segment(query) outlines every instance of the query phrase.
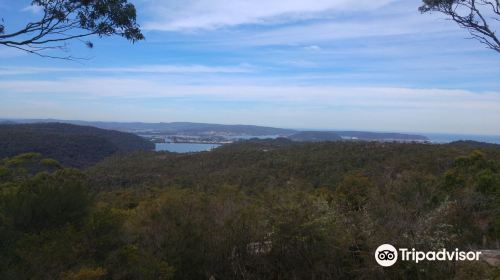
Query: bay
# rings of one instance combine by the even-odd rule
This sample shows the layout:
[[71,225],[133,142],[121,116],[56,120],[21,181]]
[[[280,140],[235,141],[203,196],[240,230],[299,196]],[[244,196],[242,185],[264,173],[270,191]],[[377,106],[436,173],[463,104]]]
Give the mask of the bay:
[[198,152],[209,151],[222,145],[217,144],[211,144],[191,143],[157,143],[155,149],[157,151],[166,151],[180,153],[185,153]]

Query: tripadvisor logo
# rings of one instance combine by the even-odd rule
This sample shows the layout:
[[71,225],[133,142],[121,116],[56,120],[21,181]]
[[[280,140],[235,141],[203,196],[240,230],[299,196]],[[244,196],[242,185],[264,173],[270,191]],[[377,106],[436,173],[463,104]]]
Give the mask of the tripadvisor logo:
[[481,254],[481,251],[471,251],[465,252],[458,249],[451,251],[444,249],[437,251],[427,251],[429,252],[418,251],[414,249],[401,248],[397,249],[393,246],[389,244],[383,244],[378,247],[375,252],[375,259],[380,266],[389,267],[393,265],[398,261],[398,256],[401,261],[409,261],[417,263],[424,261],[478,261]]
[[398,257],[398,253],[395,247],[389,244],[382,244],[384,245],[379,246],[375,252],[375,258],[378,264],[382,266],[387,267],[394,265],[397,261]]

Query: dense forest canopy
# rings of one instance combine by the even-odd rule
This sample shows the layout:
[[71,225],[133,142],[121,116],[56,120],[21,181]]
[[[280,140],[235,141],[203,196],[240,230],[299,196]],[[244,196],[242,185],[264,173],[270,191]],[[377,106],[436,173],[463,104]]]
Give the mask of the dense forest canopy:
[[500,275],[500,269],[483,262],[401,262],[386,270],[376,264],[372,254],[379,245],[388,242],[395,245],[426,250],[445,248],[469,250],[497,248],[500,235],[500,146],[470,142],[461,142],[442,145],[363,142],[300,143],[280,139],[237,143],[205,153],[185,154],[142,152],[115,155],[84,171],[64,168],[61,164],[37,154],[25,154],[0,161],[0,279],[494,279]]
[[128,152],[142,150],[154,150],[154,145],[138,136],[133,134],[95,128],[87,126],[80,126],[58,123],[38,123],[34,124],[0,124],[0,158],[15,156],[22,153],[33,152],[40,153],[47,157],[53,158],[59,161],[66,166],[77,167],[83,167],[92,165],[108,156],[118,152]]

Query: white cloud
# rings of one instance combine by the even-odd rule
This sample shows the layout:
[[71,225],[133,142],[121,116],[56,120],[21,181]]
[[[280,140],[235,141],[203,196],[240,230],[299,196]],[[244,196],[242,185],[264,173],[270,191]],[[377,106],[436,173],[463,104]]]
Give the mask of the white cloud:
[[36,5],[31,5],[27,6],[20,11],[24,12],[28,12],[34,14],[38,14],[42,12],[43,10],[44,9],[40,6]]
[[304,47],[305,50],[314,51],[318,51],[322,50],[321,47],[320,47],[316,45],[311,45]]
[[253,66],[245,64],[234,66],[218,66],[196,65],[145,65],[125,67],[82,67],[78,68],[64,67],[28,67],[6,66],[0,66],[0,75],[18,75],[31,74],[54,73],[68,73],[72,72],[85,73],[114,73],[157,74],[205,74],[218,73],[222,74],[241,73],[249,73],[255,70]]
[[404,14],[395,14],[390,16],[368,17],[360,17],[355,19],[335,20],[308,23],[297,25],[292,25],[274,28],[249,35],[235,42],[249,46],[276,45],[299,45],[310,44],[309,49],[318,49],[316,44],[329,43],[341,40],[352,39],[364,39],[368,44],[370,39],[379,37],[411,35],[415,38],[424,34],[427,36],[438,34],[442,37],[444,36],[459,37],[464,31],[459,29],[453,24],[449,22],[443,21],[435,17],[428,17],[417,13],[413,11],[408,11]]
[[[148,1],[156,9],[151,13],[158,18],[145,23],[145,27],[149,29],[169,31],[205,31],[212,29],[237,26],[243,24],[268,24],[257,28],[240,28],[215,32],[190,32],[189,35],[194,36],[198,39],[207,39],[203,42],[209,45],[240,46],[250,47],[255,46],[272,46],[276,45],[299,46],[312,51],[327,49],[329,44],[343,40],[362,39],[368,44],[378,37],[386,37],[390,36],[394,38],[405,36],[412,40],[424,40],[433,36],[444,41],[443,37],[460,39],[469,36],[467,32],[457,27],[455,23],[444,20],[441,14],[420,14],[417,10],[422,0],[394,0],[372,1],[343,1],[316,1],[294,0],[290,6],[284,1],[268,1],[258,0],[250,2],[238,0],[227,3],[221,3],[215,0],[192,0],[193,5],[187,4],[174,8],[169,8],[178,1],[171,1],[159,3],[152,0]],[[260,5],[264,8],[253,7],[239,11],[232,6],[242,2],[251,5]],[[196,7],[202,3],[204,6],[214,4],[211,8],[201,9],[197,11]],[[225,22],[222,16],[218,17],[219,13],[229,18]],[[290,14],[291,9],[298,11]],[[253,16],[244,16],[248,12]],[[269,10],[266,5],[272,6]],[[313,19],[299,21],[301,19]]]
[[[179,84],[157,79],[93,78],[75,78],[77,79],[45,80],[0,81],[0,97],[4,102],[0,106],[0,111],[15,114],[10,108],[14,103],[17,111],[29,112],[29,108],[22,105],[31,100],[33,104],[38,104],[36,100],[45,100],[47,95],[51,95],[51,100],[58,103],[57,108],[63,108],[67,111],[80,112],[79,118],[83,118],[85,112],[80,108],[84,104],[98,104],[103,108],[113,108],[119,110],[123,104],[134,107],[127,112],[127,120],[154,120],[158,121],[181,120],[200,120],[209,117],[210,121],[223,123],[230,122],[256,123],[280,126],[298,126],[316,128],[338,128],[382,130],[500,134],[497,123],[500,118],[500,92],[490,92],[478,93],[465,90],[458,90],[375,87],[297,86],[280,86],[241,84],[217,84],[197,85]],[[37,114],[61,118],[72,118],[72,114],[64,114],[54,115],[53,105],[45,109],[37,105]],[[90,109],[90,117],[95,118],[101,115]],[[225,106],[228,102],[240,104],[237,108]],[[145,106],[145,104],[157,104],[151,109],[151,105]],[[167,114],[170,119],[163,119]],[[113,115],[117,118],[122,114]]]
[[384,6],[389,3],[396,1],[394,0],[358,0],[354,2],[350,0],[236,0],[229,1],[223,0],[193,0],[185,1],[175,0],[171,1],[157,0],[147,0],[146,3],[153,15],[154,20],[148,22],[143,26],[147,29],[168,31],[206,29],[213,29],[221,27],[234,26],[245,24],[259,24],[277,22],[287,22],[307,18],[319,17],[324,13],[335,11],[339,12],[352,11],[364,11],[376,9]]
[[334,86],[326,85],[322,86],[298,85],[255,85],[251,83],[243,83],[239,80],[224,82],[206,83],[202,85],[190,84],[168,80],[149,78],[108,78],[91,77],[87,78],[77,78],[42,80],[22,80],[0,81],[0,92],[40,94],[49,93],[65,94],[77,97],[87,96],[100,97],[138,98],[151,97],[187,97],[214,98],[218,100],[240,100],[301,102],[302,101],[351,106],[390,107],[434,107],[447,106],[459,108],[465,107],[500,108],[500,92],[494,92],[476,93],[468,90],[436,89],[426,89],[395,87],[376,87]]
[[312,61],[301,59],[295,59],[291,60],[287,60],[279,62],[278,63],[285,66],[297,67],[304,68],[313,68],[318,67],[318,64]]

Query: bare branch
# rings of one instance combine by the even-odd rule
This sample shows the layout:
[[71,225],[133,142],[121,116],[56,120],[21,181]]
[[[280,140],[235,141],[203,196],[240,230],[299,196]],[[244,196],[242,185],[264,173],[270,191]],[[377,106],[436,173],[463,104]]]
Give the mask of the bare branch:
[[87,58],[74,57],[72,56],[58,56],[46,55],[39,52],[48,49],[61,48],[59,47],[49,47],[37,49],[33,50],[35,49],[21,47],[19,46],[11,45],[8,47],[10,47],[24,51],[29,53],[34,54],[40,57],[47,58],[57,59],[64,60],[75,61],[85,59]]
[[423,0],[424,5],[423,5],[418,9],[423,13],[435,11],[440,12],[448,16],[461,27],[467,29],[473,38],[484,44],[489,48],[498,52],[500,52],[500,39],[496,36],[496,31],[489,22],[490,14],[494,15],[492,18],[494,22],[500,21],[500,0],[494,0],[494,2],[490,0]]

